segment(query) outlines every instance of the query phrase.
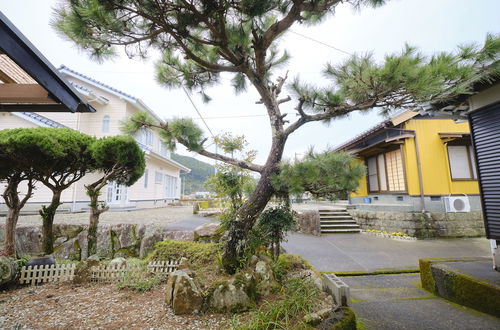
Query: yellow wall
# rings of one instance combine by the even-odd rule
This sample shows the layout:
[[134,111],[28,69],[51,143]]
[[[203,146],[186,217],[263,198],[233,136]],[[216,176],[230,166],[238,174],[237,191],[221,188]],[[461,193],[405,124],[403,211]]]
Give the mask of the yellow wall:
[[[479,194],[479,189],[477,181],[452,181],[449,167],[447,150],[445,145],[439,135],[439,133],[464,133],[470,131],[468,122],[456,123],[452,120],[442,119],[413,119],[404,124],[405,129],[415,130],[419,147],[424,191],[424,195],[469,194]],[[404,148],[408,188],[409,195],[420,195],[418,176],[414,139],[407,139]]]
[[[368,195],[368,189],[366,176],[360,179],[358,189],[353,193],[351,193],[351,196],[354,197],[364,197]],[[363,164],[364,164],[364,159],[358,159],[359,162]]]
[[[456,124],[453,120],[441,119],[411,119],[403,124],[405,129],[415,130],[416,132],[420,155],[424,191],[424,195],[472,194],[479,194],[478,181],[452,181],[449,168],[448,157],[446,146],[439,136],[439,133],[466,133],[470,131],[468,122]],[[420,192],[415,146],[414,138],[406,138],[403,147],[403,153],[405,165],[407,191],[409,195],[419,195]],[[360,180],[360,185],[357,191],[350,196],[354,197],[363,197],[368,195],[366,176]]]

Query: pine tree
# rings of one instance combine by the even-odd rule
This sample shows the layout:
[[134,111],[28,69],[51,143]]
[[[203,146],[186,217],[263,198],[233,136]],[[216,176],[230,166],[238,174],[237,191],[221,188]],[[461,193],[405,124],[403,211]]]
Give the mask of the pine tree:
[[428,58],[407,46],[402,53],[387,56],[383,64],[376,63],[370,55],[354,56],[341,65],[328,65],[325,74],[332,79],[332,88],[316,88],[295,80],[292,85],[297,106],[298,119],[289,123],[281,111],[281,105],[293,99],[282,94],[287,74],[277,76],[277,70],[285,65],[289,57],[288,52],[279,50],[277,42],[294,23],[316,24],[333,15],[336,7],[343,2],[359,7],[383,5],[384,0],[131,0],[66,0],[56,11],[53,24],[60,32],[98,60],[117,56],[117,46],[122,46],[129,57],[144,57],[150,49],[160,50],[162,57],[156,68],[158,81],[168,88],[182,87],[201,92],[205,100],[209,100],[206,89],[220,82],[222,72],[231,74],[235,92],[241,92],[251,85],[257,92],[268,116],[272,135],[271,148],[265,164],[261,165],[208,151],[202,130],[190,120],[180,119],[164,124],[156,124],[145,114],[136,115],[126,128],[131,132],[145,126],[159,129],[165,141],[172,149],[177,142],[204,156],[259,173],[260,179],[253,194],[239,210],[223,254],[223,264],[228,272],[234,272],[244,249],[246,236],[275,191],[270,180],[278,172],[286,141],[291,134],[308,122],[324,121],[356,111],[365,111],[375,108],[413,108],[422,103],[447,100],[461,93],[467,93],[476,82],[498,74],[499,36],[488,35],[483,48],[472,45],[460,47],[456,53],[441,53]]

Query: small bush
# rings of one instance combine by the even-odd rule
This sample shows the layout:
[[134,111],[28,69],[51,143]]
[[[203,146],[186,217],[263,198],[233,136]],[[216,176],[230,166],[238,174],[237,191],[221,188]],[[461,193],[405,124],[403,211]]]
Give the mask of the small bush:
[[188,241],[179,241],[167,240],[158,243],[155,245],[155,249],[149,254],[146,260],[162,260],[179,259],[183,257],[187,258],[190,264],[195,268],[200,265],[212,264],[216,263],[216,256],[220,253],[221,245],[218,243],[203,243]]
[[293,211],[286,205],[280,205],[280,206],[268,208],[260,214],[258,225],[263,233],[269,238],[271,251],[275,259],[280,255],[280,243],[284,240],[285,232],[292,230],[296,227],[296,222],[293,216]]
[[312,269],[312,266],[304,259],[300,255],[287,254],[283,254],[271,264],[272,268],[277,280],[280,282],[282,282],[286,274],[295,270],[306,269]]
[[167,240],[162,242],[157,243],[153,252],[149,254],[146,260],[156,260],[165,261],[171,259],[179,259],[183,257],[187,258],[189,264],[189,268],[194,271],[202,286],[210,287],[213,282],[225,279],[225,275],[221,272],[221,265],[219,264],[221,249],[221,243],[203,243],[188,241],[179,241]]

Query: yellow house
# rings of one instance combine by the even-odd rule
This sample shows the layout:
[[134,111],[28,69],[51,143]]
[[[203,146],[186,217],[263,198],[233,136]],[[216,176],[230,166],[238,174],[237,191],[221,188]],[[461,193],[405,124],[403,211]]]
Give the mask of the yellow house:
[[405,111],[381,123],[337,148],[338,151],[344,151],[355,155],[366,164],[367,174],[360,182],[359,189],[350,196],[350,202],[359,210],[413,212],[459,212],[480,211],[481,207],[474,154],[471,144],[469,125],[466,121],[459,122],[449,119],[436,118],[410,111]]

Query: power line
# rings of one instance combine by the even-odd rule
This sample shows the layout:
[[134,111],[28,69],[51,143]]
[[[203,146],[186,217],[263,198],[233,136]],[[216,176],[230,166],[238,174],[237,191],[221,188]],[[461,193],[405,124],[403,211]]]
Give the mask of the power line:
[[189,94],[186,89],[182,86],[182,88],[184,92],[188,98],[193,107],[198,114],[200,118],[203,122],[207,129],[210,133],[213,139],[215,137],[213,133],[203,117]]
[[313,38],[297,32],[290,30],[288,31],[290,32],[297,35],[322,45],[330,48],[348,55],[353,56],[353,54],[351,53],[336,47],[326,43]]

